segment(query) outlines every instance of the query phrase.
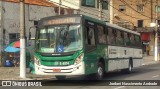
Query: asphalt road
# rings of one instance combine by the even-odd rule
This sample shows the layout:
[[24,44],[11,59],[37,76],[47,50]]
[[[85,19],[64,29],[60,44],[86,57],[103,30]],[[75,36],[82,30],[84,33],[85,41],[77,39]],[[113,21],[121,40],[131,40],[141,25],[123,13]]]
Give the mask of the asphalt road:
[[[149,80],[153,82],[155,80],[159,80],[160,83],[160,63],[157,64],[147,65],[137,68],[134,69],[133,73],[129,74],[124,74],[118,71],[112,72],[106,74],[104,80],[100,81],[96,81],[92,80],[88,81],[87,80],[81,81],[76,81],[82,79],[82,77],[76,77],[68,78],[67,81],[58,81],[53,78],[53,80],[51,80],[43,81],[42,85],[46,85],[48,86],[38,87],[24,87],[22,88],[25,89],[38,89],[51,89],[49,88],[56,89],[160,89],[160,86],[121,86],[107,86],[107,84],[113,81],[115,82],[116,81],[138,80],[138,81],[145,80]],[[0,87],[0,89],[8,89],[8,87]],[[22,87],[15,87],[15,89],[21,89]],[[158,84],[160,84],[159,82]]]

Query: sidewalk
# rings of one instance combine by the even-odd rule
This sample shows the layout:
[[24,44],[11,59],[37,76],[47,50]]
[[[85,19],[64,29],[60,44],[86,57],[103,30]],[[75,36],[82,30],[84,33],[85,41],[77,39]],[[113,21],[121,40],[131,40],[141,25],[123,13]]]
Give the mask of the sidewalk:
[[18,67],[0,67],[0,80],[37,80],[50,79],[54,78],[54,76],[42,75],[44,76],[40,75],[35,75],[28,72],[27,74],[26,72],[26,78],[23,79],[19,77],[20,75],[20,68]]
[[[48,79],[52,79],[55,77],[53,76],[46,76],[48,75],[44,76],[43,74],[43,76],[39,75],[34,75],[30,73],[28,73],[27,72],[26,77],[27,78],[23,79],[18,76],[20,75],[19,72],[20,71],[19,67],[0,67],[0,74],[1,72],[0,76],[0,80],[39,80]],[[159,63],[158,61],[156,62],[154,60],[154,56],[147,56],[142,58],[145,60],[143,60],[143,64],[141,65],[148,65],[156,63]]]
[[144,57],[143,58],[143,64],[141,65],[147,65],[157,63],[159,63],[159,61],[155,61],[154,58],[154,56],[146,56]]

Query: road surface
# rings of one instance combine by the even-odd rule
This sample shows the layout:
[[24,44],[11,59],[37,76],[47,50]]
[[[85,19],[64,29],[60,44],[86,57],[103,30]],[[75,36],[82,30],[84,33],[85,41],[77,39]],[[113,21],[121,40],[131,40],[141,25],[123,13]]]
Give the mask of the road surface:
[[[118,81],[125,80],[123,81],[132,80],[149,80],[153,81],[156,80],[160,80],[160,63],[157,64],[147,65],[137,68],[134,69],[133,73],[129,74],[124,74],[118,71],[114,72],[107,73],[104,78],[104,80],[99,82],[97,81],[95,82],[94,80],[88,81],[77,81],[75,80],[79,80],[83,77],[76,77],[68,78],[67,81],[64,81],[60,82],[56,80],[54,78],[51,80],[44,81],[42,85],[46,85],[48,86],[38,87],[23,87],[23,89],[41,89],[51,89],[49,88],[56,89],[160,89],[160,86],[107,86],[105,85],[108,81],[113,80]],[[8,87],[0,87],[0,89],[8,89]],[[15,89],[22,89],[22,87],[15,87]],[[52,86],[53,85],[55,86]]]

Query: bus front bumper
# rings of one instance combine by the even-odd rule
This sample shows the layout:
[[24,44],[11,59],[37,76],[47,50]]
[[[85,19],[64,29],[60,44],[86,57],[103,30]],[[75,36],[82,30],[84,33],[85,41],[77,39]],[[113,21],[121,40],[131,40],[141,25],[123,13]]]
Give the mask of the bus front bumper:
[[35,65],[35,74],[40,75],[84,75],[85,73],[85,67],[84,62],[82,62],[76,65],[65,66],[51,67],[40,65],[40,66],[36,64]]

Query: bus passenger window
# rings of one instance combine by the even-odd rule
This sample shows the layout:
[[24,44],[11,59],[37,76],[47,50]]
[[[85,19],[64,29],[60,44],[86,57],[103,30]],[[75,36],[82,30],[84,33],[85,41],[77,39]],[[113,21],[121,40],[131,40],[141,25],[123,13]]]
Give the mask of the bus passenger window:
[[123,32],[119,31],[117,31],[117,38],[116,36],[117,42],[115,42],[119,45],[123,45]]
[[126,46],[130,46],[131,44],[131,36],[128,32],[126,35],[127,36],[126,39]]
[[130,39],[131,46],[135,46],[134,37],[134,35],[132,35],[131,34]]
[[94,29],[90,27],[88,28],[87,29],[86,40],[86,44],[91,45],[93,45],[94,47],[95,43],[94,30]]
[[137,46],[141,47],[142,45],[141,41],[141,37],[139,36],[135,36],[135,39],[137,43]]
[[114,28],[112,31],[112,38],[113,36],[112,40],[112,44],[116,44],[117,39],[116,41],[117,36],[117,32]]
[[104,27],[102,26],[97,25],[98,33],[98,39],[99,43],[107,44],[105,43],[107,43],[106,40],[106,33],[105,35]]
[[116,34],[114,30],[115,29],[110,28],[108,28],[108,33],[107,37],[108,41],[108,44],[115,44],[116,41],[115,36],[116,38]]
[[129,39],[128,33],[124,32],[124,44],[125,46],[129,46],[130,42],[130,37]]

